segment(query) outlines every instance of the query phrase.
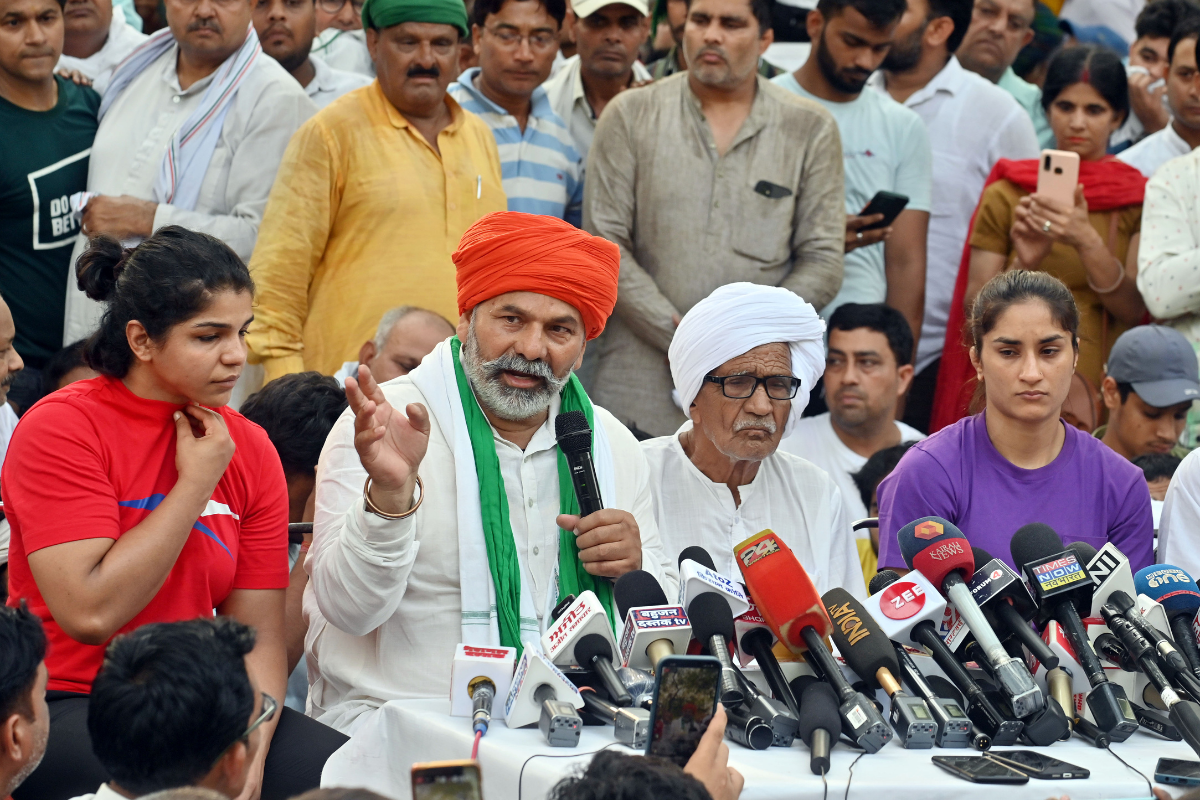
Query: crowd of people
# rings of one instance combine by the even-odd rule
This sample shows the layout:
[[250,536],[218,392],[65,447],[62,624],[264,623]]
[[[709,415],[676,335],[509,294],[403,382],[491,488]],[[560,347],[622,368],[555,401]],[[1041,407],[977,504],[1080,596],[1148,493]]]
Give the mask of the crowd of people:
[[[611,579],[645,569],[674,597],[679,553],[699,545],[735,577],[734,545],[769,527],[788,544],[821,592],[838,586],[861,598],[877,569],[903,567],[896,531],[922,515],[948,518],[976,545],[1007,560],[1012,533],[1029,521],[1050,524],[1070,541],[1117,545],[1136,569],[1161,561],[1200,573],[1200,116],[1200,4],[1192,0],[815,0],[530,0],[0,0],[0,597],[0,798],[355,798],[318,787],[323,763],[391,700],[446,696],[456,644],[522,647],[539,640],[561,598],[591,589],[614,616]],[[662,796],[736,798],[742,777],[727,767],[719,720],[685,771],[605,753],[553,796],[607,798],[632,781]],[[590,425],[602,510],[582,515],[556,439],[555,418],[579,411]],[[1078,156],[1079,177],[1070,202],[1038,188],[1046,148]]]

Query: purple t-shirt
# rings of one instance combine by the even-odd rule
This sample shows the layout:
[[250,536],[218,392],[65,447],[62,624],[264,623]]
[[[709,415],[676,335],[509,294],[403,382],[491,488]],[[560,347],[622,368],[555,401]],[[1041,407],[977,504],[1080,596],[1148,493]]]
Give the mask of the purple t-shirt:
[[1065,543],[1083,540],[1098,549],[1110,541],[1126,555],[1134,572],[1153,563],[1153,519],[1148,488],[1142,471],[1097,439],[1067,424],[1065,442],[1055,461],[1039,469],[1026,469],[1013,465],[994,448],[987,431],[983,412],[962,420],[911,446],[892,473],[878,487],[880,530],[879,568],[905,566],[896,538],[898,530],[915,519],[935,514],[956,524],[972,544],[1013,566],[1010,549],[1011,536],[1023,525],[1036,522],[1047,524],[1060,534]]

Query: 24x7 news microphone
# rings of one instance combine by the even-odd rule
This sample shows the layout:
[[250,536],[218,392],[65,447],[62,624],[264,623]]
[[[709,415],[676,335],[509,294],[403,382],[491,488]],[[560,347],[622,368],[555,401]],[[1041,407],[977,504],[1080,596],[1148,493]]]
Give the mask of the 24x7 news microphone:
[[555,419],[555,431],[557,443],[566,460],[580,510],[580,516],[587,516],[604,508],[592,456],[592,430],[583,411],[568,411],[557,415]]
[[1043,628],[1051,619],[1056,620],[1065,632],[1092,687],[1085,698],[1097,727],[1110,741],[1119,742],[1126,740],[1139,726],[1123,688],[1109,681],[1088,637],[1079,613],[1079,608],[1090,609],[1094,584],[1074,552],[1065,549],[1060,536],[1050,526],[1040,523],[1024,525],[1015,533],[1010,543],[1013,562],[1021,565],[1040,608],[1035,622]]
[[908,566],[921,572],[953,603],[980,645],[992,674],[1009,700],[1015,715],[1020,718],[1032,715],[1044,708],[1045,699],[1023,661],[1009,655],[992,629],[964,580],[973,576],[975,565],[970,546],[960,530],[950,522],[940,517],[924,517],[908,524],[898,531],[897,536],[902,555]]
[[843,733],[860,747],[870,753],[875,753],[892,738],[892,731],[872,702],[850,685],[822,640],[833,628],[824,605],[810,578],[788,547],[769,529],[736,545],[734,551],[746,585],[762,616],[774,633],[792,652],[803,655],[834,689],[840,698],[839,712]]

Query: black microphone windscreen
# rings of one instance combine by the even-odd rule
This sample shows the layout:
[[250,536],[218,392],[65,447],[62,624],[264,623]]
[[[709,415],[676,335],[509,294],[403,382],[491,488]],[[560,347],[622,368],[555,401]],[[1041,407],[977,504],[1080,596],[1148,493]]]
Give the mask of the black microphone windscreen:
[[681,565],[684,560],[692,560],[716,572],[715,564],[711,556],[703,547],[697,546],[689,546],[680,553],[677,562],[677,566]]
[[1044,523],[1030,523],[1017,530],[1010,541],[1010,549],[1014,564],[1020,569],[1028,563],[1060,553],[1065,549],[1061,538],[1054,529]]
[[591,430],[586,417],[582,411],[570,411],[558,414],[555,419],[555,433],[560,449],[570,452],[579,452],[591,449],[592,441]]
[[624,621],[630,608],[667,605],[668,601],[665,593],[655,577],[645,570],[634,570],[620,577],[614,585],[613,594],[620,617]]
[[574,652],[576,662],[581,666],[591,665],[593,659],[597,657],[611,661],[613,657],[612,649],[607,639],[600,634],[592,633],[583,636],[575,643]]
[[972,546],[972,552],[974,557],[975,565],[977,570],[983,567],[983,565],[992,560],[993,560],[993,556],[987,551],[980,547]]
[[926,675],[925,678],[926,683],[934,693],[935,695],[944,699],[952,700],[961,706],[964,706],[964,699],[962,694],[955,684],[948,679],[940,675]]
[[731,610],[727,599],[718,592],[704,592],[693,599],[686,611],[691,622],[694,638],[706,645],[713,635],[723,635],[727,641],[732,641],[734,636],[734,624]]
[[1075,553],[1079,563],[1085,566],[1089,564],[1098,552],[1096,548],[1084,541],[1077,541],[1069,544],[1067,548]]
[[805,744],[811,748],[813,735],[816,730],[826,730],[830,735],[831,739],[836,740],[841,727],[837,696],[830,684],[815,680],[805,688],[800,703],[802,710],[798,733]]
[[883,569],[878,572],[870,579],[869,586],[869,593],[873,595],[900,579],[899,574],[892,570],[888,569]]
[[[801,703],[801,699],[805,689],[811,684],[820,680],[815,675],[807,674],[801,674],[789,682],[789,687],[798,704]],[[798,707],[802,712],[802,707]]]
[[835,587],[824,594],[822,600],[833,623],[830,637],[847,664],[873,691],[881,688],[876,674],[879,669],[885,668],[894,676],[900,672],[898,659],[894,648],[887,635],[860,602],[844,589]]

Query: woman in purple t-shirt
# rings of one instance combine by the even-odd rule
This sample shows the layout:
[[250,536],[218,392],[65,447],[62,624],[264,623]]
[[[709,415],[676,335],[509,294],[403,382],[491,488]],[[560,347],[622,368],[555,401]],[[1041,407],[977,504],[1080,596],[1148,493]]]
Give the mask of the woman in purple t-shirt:
[[1015,532],[1025,523],[1048,523],[1068,542],[1083,540],[1098,548],[1110,541],[1128,557],[1134,571],[1153,563],[1153,531],[1149,492],[1141,471],[1090,435],[1062,422],[1060,414],[1078,358],[1079,313],[1068,287],[1043,271],[1009,270],[990,280],[977,295],[968,324],[973,343],[970,355],[986,404],[983,412],[964,419],[913,445],[878,489],[880,526],[880,568],[905,566],[895,539],[898,530],[912,520],[935,514],[956,523],[971,543],[1012,564],[1009,542]]

